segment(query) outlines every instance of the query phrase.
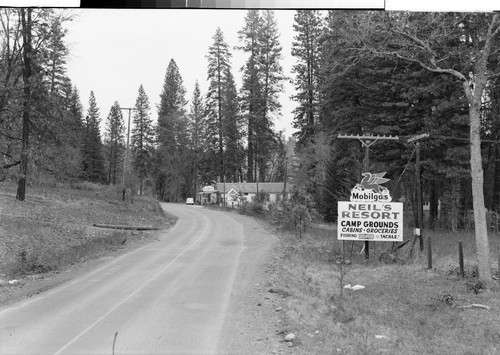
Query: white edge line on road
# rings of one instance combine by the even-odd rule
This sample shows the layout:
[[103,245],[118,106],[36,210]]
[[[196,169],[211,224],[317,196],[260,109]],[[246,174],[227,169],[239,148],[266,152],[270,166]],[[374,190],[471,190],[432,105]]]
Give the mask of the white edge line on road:
[[[74,343],[86,333],[103,320],[110,314],[147,286],[150,283],[155,279],[162,273],[174,262],[193,246],[199,243],[210,225],[206,222],[204,231],[200,234],[198,239],[194,242],[189,245],[179,254],[161,269],[152,277],[145,283],[116,305],[95,321],[71,340],[65,345],[55,352],[54,355],[60,354],[70,346]],[[203,216],[208,220],[208,217]]]

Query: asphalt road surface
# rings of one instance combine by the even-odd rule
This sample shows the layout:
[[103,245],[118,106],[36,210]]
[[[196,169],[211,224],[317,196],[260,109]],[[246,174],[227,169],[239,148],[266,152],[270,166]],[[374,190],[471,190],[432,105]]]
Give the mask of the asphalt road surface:
[[243,251],[250,245],[246,239],[244,218],[195,206],[167,204],[162,207],[167,211],[179,217],[176,225],[156,242],[114,259],[89,273],[62,286],[28,300],[13,305],[0,311],[0,354],[112,354],[114,349],[114,354],[203,354],[216,353],[222,327],[230,300]]

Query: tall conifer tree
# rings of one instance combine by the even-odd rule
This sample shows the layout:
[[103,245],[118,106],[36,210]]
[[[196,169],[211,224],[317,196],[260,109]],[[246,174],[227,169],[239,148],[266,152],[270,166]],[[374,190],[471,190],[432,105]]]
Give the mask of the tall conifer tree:
[[143,194],[143,180],[148,177],[150,169],[154,140],[154,132],[150,115],[150,107],[149,100],[141,83],[138,92],[138,96],[136,100],[135,109],[133,117],[133,127],[131,137],[132,146],[131,150],[133,155],[133,167],[139,179],[139,195]]
[[296,64],[291,68],[296,77],[292,81],[296,90],[296,95],[291,97],[299,104],[294,110],[294,119],[293,124],[294,128],[298,129],[297,135],[299,139],[299,144],[304,143],[310,136],[314,134],[317,128],[319,113],[319,91],[320,49],[320,41],[322,30],[322,19],[318,10],[298,10],[294,17],[295,22],[293,26],[296,35],[292,47],[292,56],[296,57]]
[[209,48],[209,52],[207,56],[208,62],[208,75],[209,87],[206,99],[207,121],[207,126],[209,138],[211,142],[214,155],[218,157],[217,162],[214,167],[219,173],[219,179],[223,182],[225,178],[224,143],[224,120],[223,113],[224,91],[224,84],[227,71],[230,69],[230,59],[231,55],[229,51],[229,47],[225,40],[220,27],[218,27],[213,38],[213,43]]
[[124,146],[125,126],[121,109],[119,104],[116,100],[109,112],[106,122],[105,142],[108,146],[108,183],[115,185],[117,181],[117,176],[120,170],[121,164],[123,161]]
[[258,159],[258,129],[259,121],[262,117],[263,107],[261,73],[258,66],[260,55],[260,48],[259,44],[261,20],[258,10],[249,10],[245,18],[245,25],[238,33],[240,42],[244,42],[239,48],[248,54],[247,61],[242,69],[243,73],[243,82],[241,90],[242,109],[246,117],[247,125],[247,181],[256,181],[258,177],[257,174],[256,162]]
[[104,182],[104,160],[102,154],[102,145],[100,131],[100,117],[99,112],[93,90],[92,92],[91,90],[89,98],[89,107],[87,113],[85,125],[85,136],[83,144],[83,172],[85,179],[91,182],[100,183]]
[[189,160],[186,156],[186,151],[188,150],[187,121],[187,116],[184,108],[187,103],[185,96],[186,91],[183,85],[183,81],[176,63],[172,58],[167,68],[159,105],[158,110],[157,140],[158,146],[155,156],[155,187],[157,194],[161,200],[168,201],[178,201],[189,193],[190,178],[186,178],[187,174],[186,171]]
[[280,63],[281,55],[281,47],[278,40],[279,35],[273,11],[266,11],[262,14],[256,10],[249,10],[245,19],[245,25],[239,33],[239,40],[244,43],[239,48],[248,54],[248,58],[243,70],[243,83],[241,91],[242,108],[247,120],[247,180],[252,181],[265,181],[268,177],[267,171],[272,149],[276,142],[276,135],[273,129],[273,115],[278,114],[280,109],[278,95],[282,91],[283,71]]
[[244,153],[242,141],[244,130],[242,119],[239,106],[237,90],[230,68],[226,68],[224,75],[222,105],[223,128],[224,144],[225,166],[225,173],[227,181],[234,182],[243,181]]
[[199,166],[200,162],[203,158],[204,152],[204,141],[205,135],[204,130],[205,124],[205,113],[206,113],[198,81],[196,81],[190,105],[189,118],[190,149],[191,149],[193,157],[192,178],[192,190],[194,195],[197,192],[199,184]]

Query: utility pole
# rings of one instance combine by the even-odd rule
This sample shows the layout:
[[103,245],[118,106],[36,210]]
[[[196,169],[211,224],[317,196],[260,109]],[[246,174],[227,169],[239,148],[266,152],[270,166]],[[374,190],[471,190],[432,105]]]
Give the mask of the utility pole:
[[424,251],[423,228],[423,214],[422,199],[421,182],[420,159],[420,140],[424,139],[429,138],[429,134],[427,133],[422,134],[411,137],[407,140],[407,143],[412,143],[415,145],[416,153],[416,182],[417,204],[417,219],[418,233],[415,234],[419,237],[419,245],[420,251]]
[[[369,148],[378,141],[383,140],[399,140],[398,136],[362,135],[345,135],[339,134],[338,137],[340,139],[358,139],[365,148],[365,152],[364,167],[365,172],[369,172]],[[368,260],[369,258],[369,241],[365,241],[364,243],[365,259]]]
[[126,156],[123,163],[122,185],[123,190],[122,195],[122,199],[124,202],[125,198],[126,189],[125,186],[125,172],[128,166],[129,154],[129,148],[130,130],[131,111],[137,109],[135,108],[130,107],[124,108],[126,107],[120,107],[121,110],[128,110],[128,121],[127,130],[126,151]]
[[286,201],[287,197],[286,191],[286,187],[288,175],[288,157],[286,157],[285,160],[285,166],[284,179],[283,196],[283,201]]

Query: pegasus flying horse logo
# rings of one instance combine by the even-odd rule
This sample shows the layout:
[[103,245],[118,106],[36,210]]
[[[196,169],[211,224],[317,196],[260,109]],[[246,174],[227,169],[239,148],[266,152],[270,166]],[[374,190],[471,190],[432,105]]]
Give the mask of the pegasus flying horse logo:
[[351,201],[380,201],[391,202],[391,197],[389,191],[386,187],[380,185],[390,180],[391,179],[384,178],[385,172],[374,174],[368,173],[370,172],[366,172],[362,174],[363,178],[360,183],[355,185],[351,192]]
[[376,174],[372,174],[368,172],[364,173],[362,173],[363,178],[360,184],[357,184],[356,187],[360,187],[364,189],[365,190],[370,190],[370,189],[377,193],[382,193],[382,189],[386,189],[387,188],[383,187],[379,185],[382,184],[390,180],[391,179],[383,178],[383,176],[387,173],[385,172]]

